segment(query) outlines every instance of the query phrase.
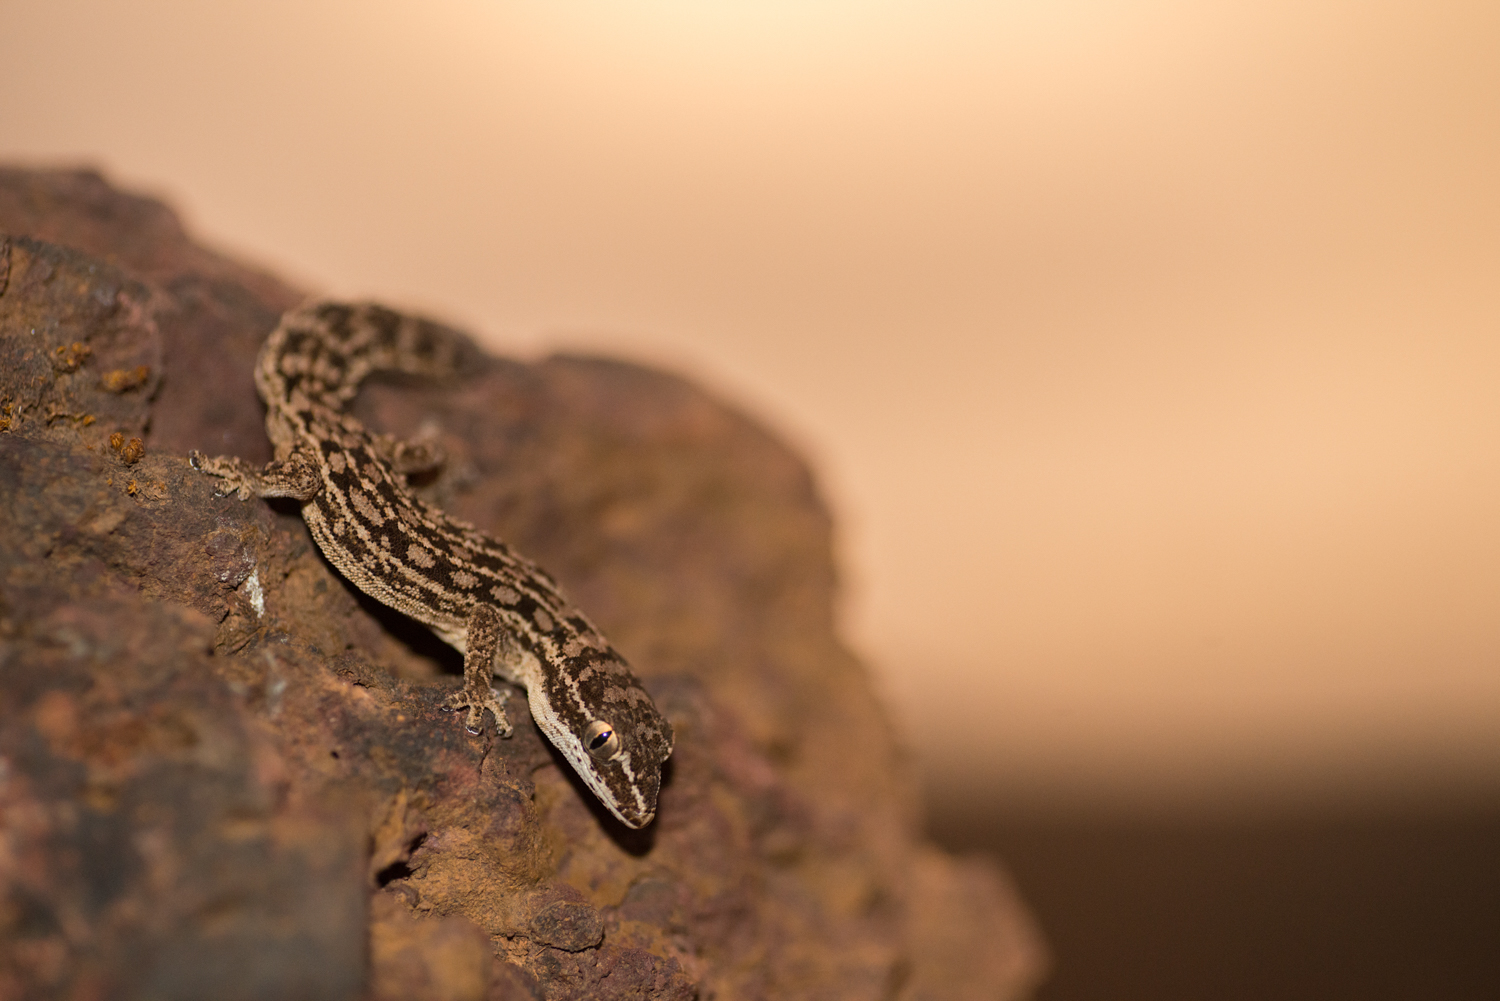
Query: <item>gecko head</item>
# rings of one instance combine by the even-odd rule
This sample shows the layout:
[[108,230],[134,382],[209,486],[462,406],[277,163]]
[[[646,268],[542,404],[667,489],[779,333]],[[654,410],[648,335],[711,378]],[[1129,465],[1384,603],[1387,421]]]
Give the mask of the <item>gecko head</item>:
[[546,706],[538,706],[537,693],[528,693],[534,719],[604,806],[625,825],[638,830],[654,820],[663,764],[672,752],[674,736],[670,723],[660,714],[649,695],[617,656],[578,677],[552,687]]

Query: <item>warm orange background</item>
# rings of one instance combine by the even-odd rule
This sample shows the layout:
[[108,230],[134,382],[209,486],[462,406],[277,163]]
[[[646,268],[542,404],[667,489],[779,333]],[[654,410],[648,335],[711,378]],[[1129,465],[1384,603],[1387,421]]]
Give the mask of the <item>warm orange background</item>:
[[677,367],[755,411],[812,455],[841,518],[849,636],[908,708],[902,725],[934,775],[986,779],[1018,805],[1237,803],[1500,790],[1500,7],[1491,0],[1133,2],[679,0],[342,2],[3,0],[0,4],[0,158],[35,163],[91,163],[180,207],[201,237],[314,288],[419,307],[477,330],[501,351],[585,346]]

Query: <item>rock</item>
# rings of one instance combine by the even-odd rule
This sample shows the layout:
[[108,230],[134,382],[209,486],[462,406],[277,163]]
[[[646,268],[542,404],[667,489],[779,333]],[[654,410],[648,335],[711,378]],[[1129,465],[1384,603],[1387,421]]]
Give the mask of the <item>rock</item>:
[[0,338],[0,998],[690,998],[1005,999],[1025,996],[1045,963],[1038,936],[1008,881],[991,862],[950,858],[924,842],[913,780],[862,667],[835,639],[829,521],[805,465],[756,425],[673,376],[613,361],[561,356],[526,365],[471,353],[462,378],[443,385],[373,380],[355,401],[355,413],[379,431],[435,431],[448,461],[420,490],[432,501],[504,538],[548,568],[632,661],[678,734],[655,825],[637,833],[610,819],[531,723],[524,699],[510,702],[513,738],[472,737],[438,704],[457,684],[460,658],[427,631],[352,590],[316,551],[293,505],[221,498],[185,461],[188,449],[269,459],[250,370],[259,343],[299,294],[277,281],[194,246],[166,206],[112,190],[97,174],[0,169]]

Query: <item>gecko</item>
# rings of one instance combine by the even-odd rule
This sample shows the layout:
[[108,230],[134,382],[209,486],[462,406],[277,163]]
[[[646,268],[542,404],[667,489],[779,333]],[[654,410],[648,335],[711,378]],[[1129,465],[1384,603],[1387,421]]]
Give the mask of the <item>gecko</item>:
[[461,344],[459,336],[435,324],[370,303],[346,304],[324,301],[307,304],[284,315],[259,352],[254,377],[275,459],[259,470],[239,458],[189,455],[193,468],[219,479],[219,496],[295,499],[313,539],[331,564],[360,591],[425,625],[464,656],[464,683],[441,707],[447,711],[465,710],[468,733],[480,734],[485,709],[493,715],[500,737],[511,736],[502,693],[491,687],[495,676],[525,688],[533,719],[605,807],[629,828],[643,828],[654,818],[663,763],[673,751],[674,731],[622,657],[582,612],[565,598],[551,576],[503,542],[425,503],[410,491],[406,477],[441,464],[436,448],[372,433],[345,409],[365,377],[378,370],[437,377],[453,374]]

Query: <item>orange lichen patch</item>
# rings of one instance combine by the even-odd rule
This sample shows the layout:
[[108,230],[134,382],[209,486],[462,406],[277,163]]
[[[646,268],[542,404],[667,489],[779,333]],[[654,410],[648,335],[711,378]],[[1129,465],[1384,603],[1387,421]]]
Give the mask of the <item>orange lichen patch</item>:
[[72,372],[79,368],[92,353],[92,349],[86,344],[77,340],[69,344],[60,345],[54,349],[54,365],[62,372]]
[[132,437],[127,441],[123,433],[118,431],[111,434],[109,440],[109,445],[119,456],[125,465],[132,465],[144,457],[145,451],[142,439],[138,437]]
[[91,414],[80,414],[62,411],[53,411],[47,415],[47,421],[50,422],[58,420],[70,420],[82,426],[89,426],[96,422],[96,417]]
[[132,369],[115,369],[106,373],[101,377],[100,384],[103,389],[110,393],[119,394],[135,388],[145,383],[151,373],[148,365],[139,365]]

